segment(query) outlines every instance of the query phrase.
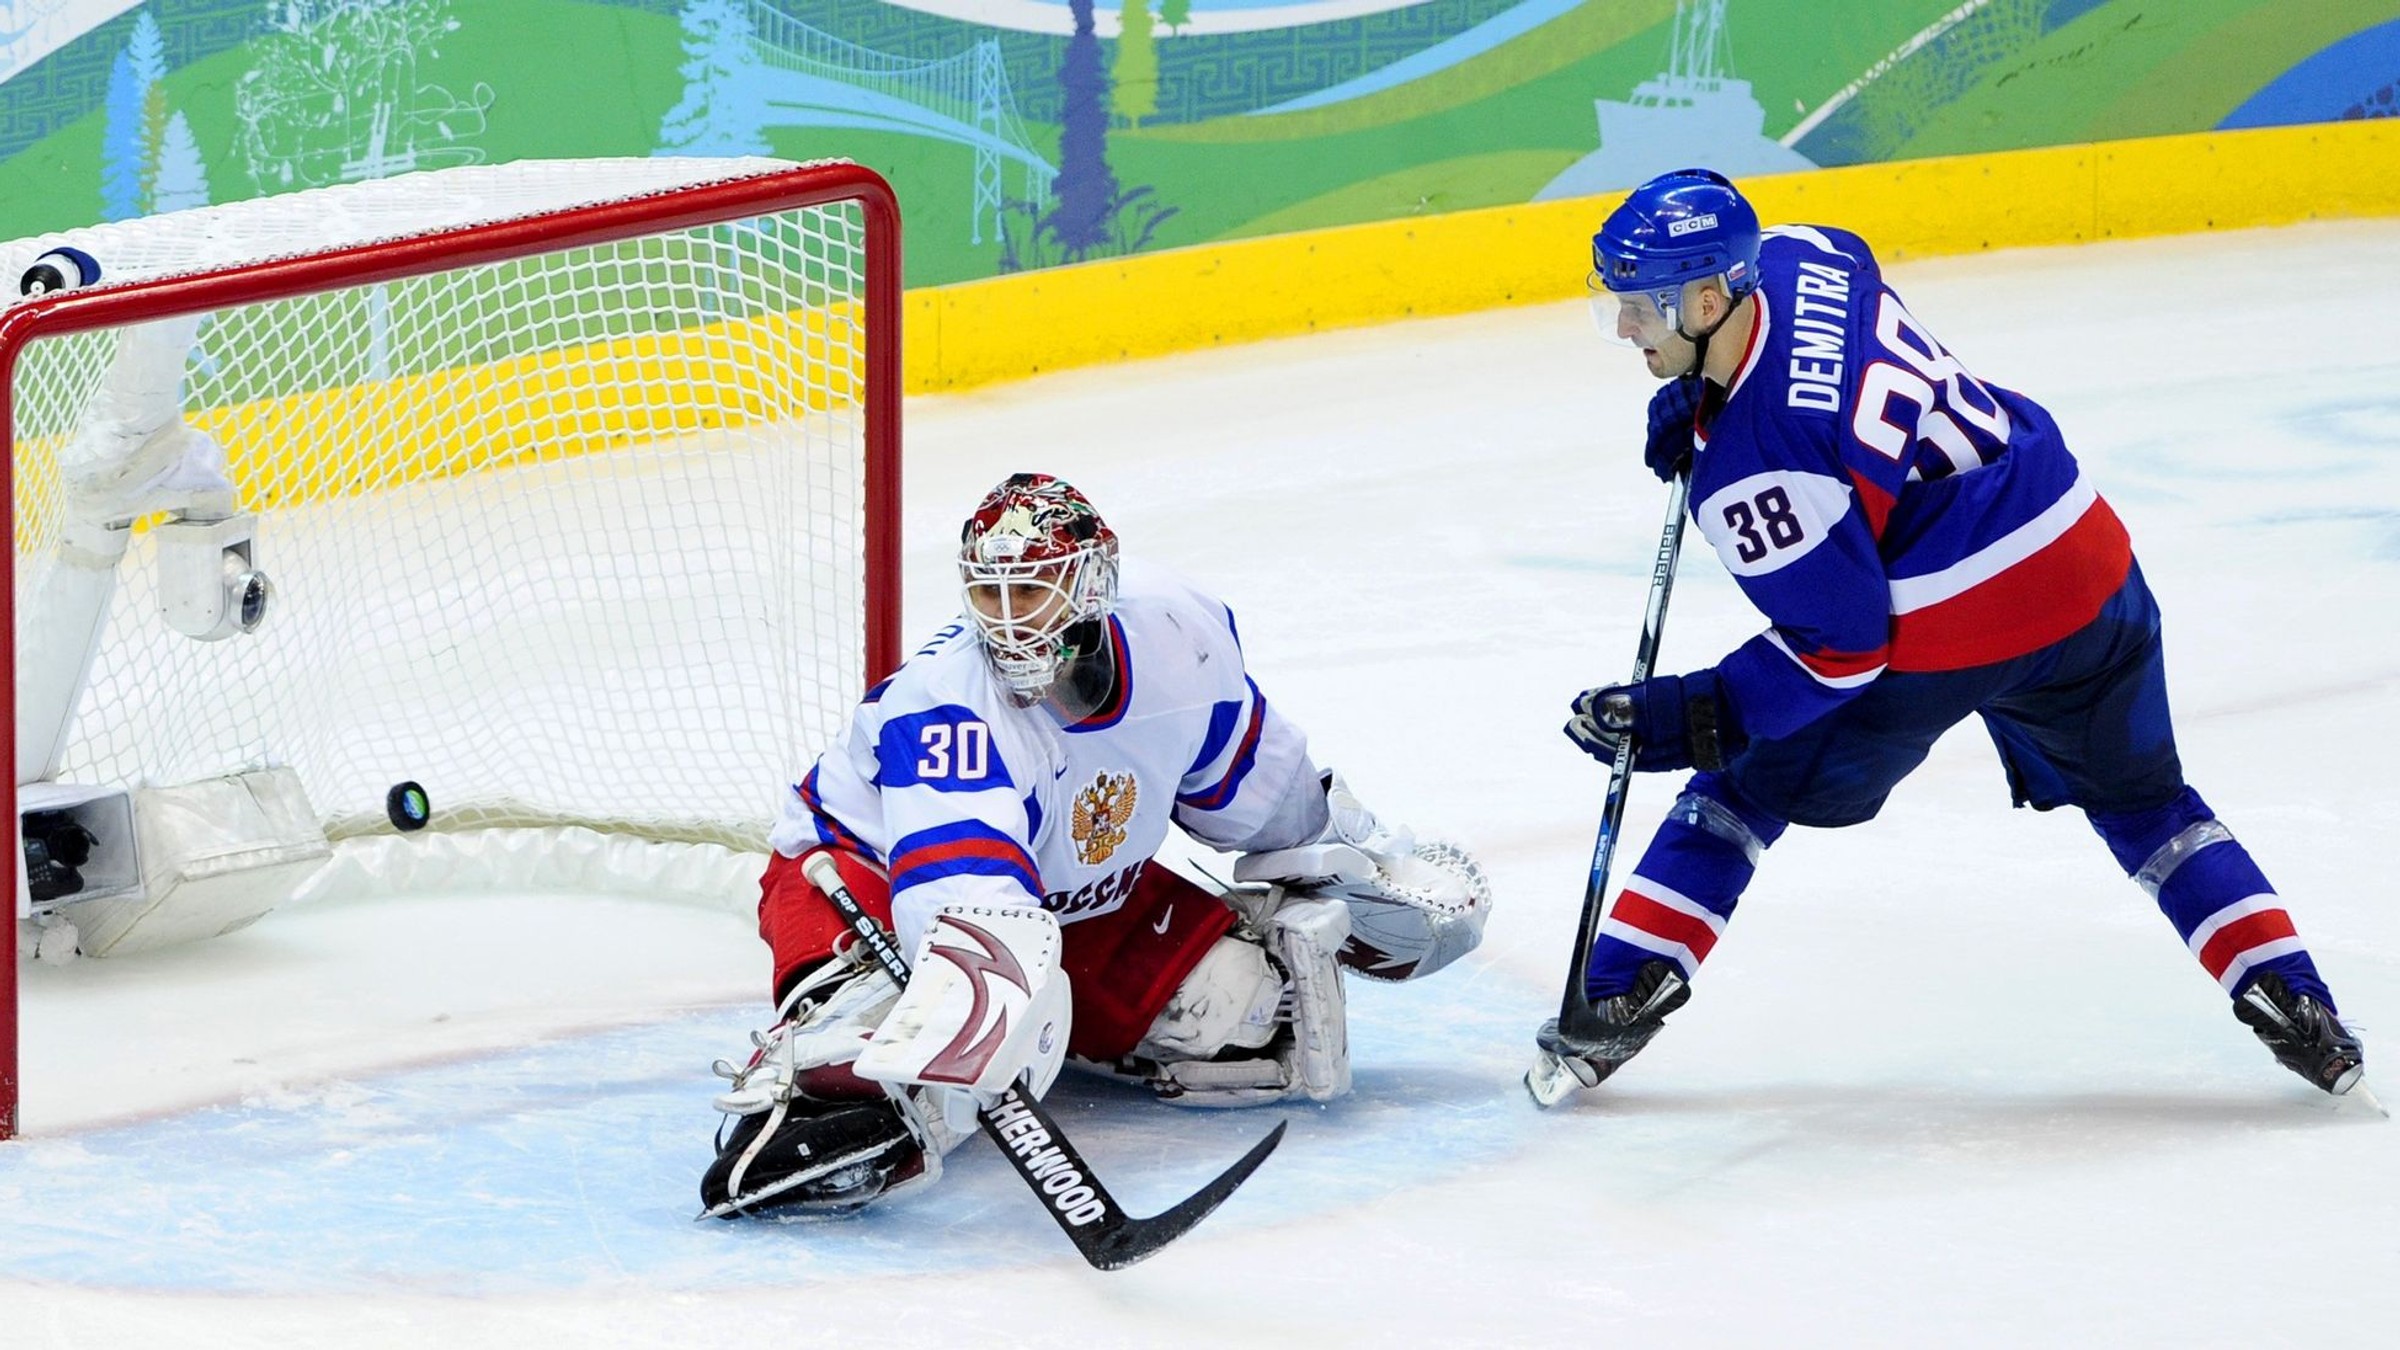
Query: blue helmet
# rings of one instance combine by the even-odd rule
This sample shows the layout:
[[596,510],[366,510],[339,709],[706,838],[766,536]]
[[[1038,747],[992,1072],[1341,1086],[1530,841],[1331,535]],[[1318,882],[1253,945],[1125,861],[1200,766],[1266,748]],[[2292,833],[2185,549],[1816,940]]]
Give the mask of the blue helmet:
[[1594,286],[1618,293],[1641,292],[1652,295],[1662,311],[1672,312],[1687,281],[1723,274],[1731,299],[1739,300],[1757,288],[1760,227],[1756,213],[1727,177],[1714,171],[1694,168],[1671,171],[1640,185],[1607,218],[1593,238]]

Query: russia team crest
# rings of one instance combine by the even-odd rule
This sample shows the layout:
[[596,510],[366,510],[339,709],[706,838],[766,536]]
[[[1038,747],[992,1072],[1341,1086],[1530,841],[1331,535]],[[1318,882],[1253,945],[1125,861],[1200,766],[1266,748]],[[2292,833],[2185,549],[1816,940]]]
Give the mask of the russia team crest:
[[1133,816],[1138,798],[1137,782],[1131,773],[1117,774],[1101,773],[1077,793],[1072,807],[1071,831],[1079,862],[1091,867],[1106,862],[1127,840],[1127,827]]

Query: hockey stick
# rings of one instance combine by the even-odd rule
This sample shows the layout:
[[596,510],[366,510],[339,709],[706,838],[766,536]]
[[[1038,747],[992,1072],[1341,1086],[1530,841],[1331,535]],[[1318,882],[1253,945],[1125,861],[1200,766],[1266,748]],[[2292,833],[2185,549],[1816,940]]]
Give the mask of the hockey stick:
[[[1030,1188],[1043,1198],[1052,1218],[1093,1268],[1117,1270],[1145,1259],[1193,1228],[1242,1185],[1279,1143],[1288,1124],[1282,1121],[1235,1163],[1200,1190],[1171,1209],[1146,1219],[1132,1217],[1116,1202],[1042,1106],[1013,1082],[992,1105],[978,1112],[983,1129]],[[867,914],[843,882],[831,856],[818,851],[802,867],[809,880],[829,898],[853,932],[897,985],[906,985],[910,968],[891,936]]]
[[[1607,878],[1627,799],[1635,750],[1630,733],[1620,738],[1591,864],[1572,958],[1558,1017],[1562,1034],[1593,1037],[1609,1029],[1600,1026],[1586,990],[1586,973],[1607,897]],[[1689,467],[1672,480],[1668,513],[1656,554],[1644,624],[1629,684],[1637,684],[1651,676],[1663,632],[1664,619],[1675,576],[1690,489]],[[1553,1106],[1580,1083],[1560,1056],[1542,1049],[1524,1078],[1528,1090],[1541,1107]]]

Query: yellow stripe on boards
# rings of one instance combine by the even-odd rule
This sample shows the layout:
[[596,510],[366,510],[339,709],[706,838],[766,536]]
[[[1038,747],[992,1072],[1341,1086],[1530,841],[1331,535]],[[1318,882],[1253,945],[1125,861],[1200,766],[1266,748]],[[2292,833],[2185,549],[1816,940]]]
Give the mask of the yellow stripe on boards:
[[[913,291],[906,307],[907,388],[912,394],[951,391],[1063,369],[1404,318],[1558,300],[1582,295],[1592,233],[1622,193],[1382,222],[1173,250]],[[1832,223],[1864,234],[1884,261],[1988,250],[2400,213],[2400,118],[2186,135],[1846,167],[1741,180],[1765,221]]]
[[[1621,193],[1566,201],[1467,211],[1180,249],[908,292],[903,306],[907,391],[954,391],[1058,370],[1342,327],[1581,296],[1591,233]],[[855,303],[527,355],[495,363],[207,410],[192,419],[224,443],[252,507],[270,509],[422,479],[555,460],[671,436],[860,405],[863,388],[862,328]],[[1838,168],[1742,180],[1764,220],[1834,223],[1864,234],[1886,260],[2400,212],[2400,118],[2200,134]],[[19,493],[54,476],[36,447],[18,447]]]

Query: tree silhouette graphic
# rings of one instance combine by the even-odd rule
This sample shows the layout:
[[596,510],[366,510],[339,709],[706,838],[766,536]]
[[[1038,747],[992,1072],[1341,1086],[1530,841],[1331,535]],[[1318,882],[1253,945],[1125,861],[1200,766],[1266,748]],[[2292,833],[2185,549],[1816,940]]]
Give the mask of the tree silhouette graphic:
[[1096,29],[1093,0],[1071,0],[1074,29],[1059,74],[1063,95],[1059,169],[1054,182],[1055,205],[1042,223],[1068,262],[1082,260],[1109,242],[1118,184],[1107,160],[1108,91]]
[[1113,110],[1135,128],[1157,109],[1159,65],[1149,0],[1125,0],[1121,12],[1121,27],[1113,70]]

